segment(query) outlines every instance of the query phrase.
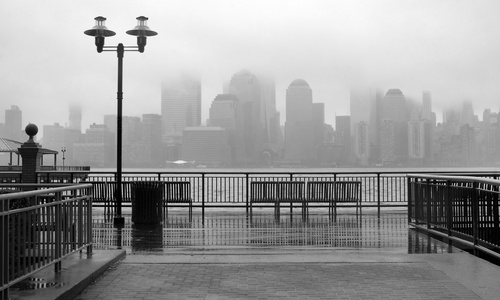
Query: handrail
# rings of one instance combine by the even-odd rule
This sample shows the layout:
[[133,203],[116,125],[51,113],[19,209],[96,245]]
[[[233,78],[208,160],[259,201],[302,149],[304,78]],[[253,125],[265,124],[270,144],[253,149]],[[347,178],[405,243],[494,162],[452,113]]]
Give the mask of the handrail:
[[449,176],[421,174],[408,174],[408,218],[409,224],[418,229],[437,236],[443,237],[451,241],[457,242],[473,250],[473,254],[485,253],[500,259],[500,211],[500,180],[465,176]]
[[412,178],[436,179],[445,180],[450,180],[460,182],[474,182],[488,184],[496,185],[500,186],[500,180],[486,178],[467,176],[458,176],[438,175],[416,174],[407,174],[407,177]]
[[31,276],[36,272],[53,264],[56,272],[62,272],[62,259],[76,252],[80,252],[86,249],[88,259],[92,254],[92,204],[90,194],[91,184],[56,185],[50,184],[0,184],[0,188],[33,188],[37,187],[42,189],[20,192],[15,191],[0,195],[0,242],[0,299],[8,299],[9,287]]

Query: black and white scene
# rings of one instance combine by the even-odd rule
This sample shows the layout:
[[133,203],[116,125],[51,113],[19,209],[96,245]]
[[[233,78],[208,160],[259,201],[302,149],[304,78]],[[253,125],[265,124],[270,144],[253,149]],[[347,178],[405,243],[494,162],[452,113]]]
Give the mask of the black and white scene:
[[3,0],[0,10],[3,41],[0,46],[0,299],[487,299],[497,299],[500,294],[500,2],[494,0],[273,0],[67,1]]

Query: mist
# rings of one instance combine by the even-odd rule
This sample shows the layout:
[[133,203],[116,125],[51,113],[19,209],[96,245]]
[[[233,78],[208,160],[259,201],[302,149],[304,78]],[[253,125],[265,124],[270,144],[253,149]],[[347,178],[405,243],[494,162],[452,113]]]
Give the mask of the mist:
[[160,113],[161,81],[168,74],[190,70],[199,73],[202,79],[202,121],[206,120],[210,104],[233,74],[243,69],[273,77],[276,84],[277,109],[284,115],[286,87],[296,78],[307,80],[313,92],[313,101],[325,103],[325,122],[334,125],[336,115],[349,115],[349,89],[354,86],[366,86],[384,91],[398,87],[408,98],[421,99],[422,91],[432,91],[433,109],[439,117],[442,109],[452,106],[460,107],[465,99],[472,101],[477,115],[487,108],[498,111],[500,90],[500,20],[497,13],[500,8],[499,1],[253,1],[150,1],[138,3],[134,1],[87,1],[83,3],[59,0],[39,1],[2,1],[0,21],[4,28],[0,50],[0,112],[16,104],[23,112],[23,126],[32,123],[39,125],[68,123],[69,107],[72,103],[81,104],[83,111],[82,128],[88,128],[89,124],[102,123],[104,114],[116,114],[117,58],[114,52],[96,53],[93,39],[82,32],[94,26],[94,17],[101,15],[107,18],[106,26],[118,34],[106,40],[106,45],[135,45],[135,38],[124,33],[136,25],[135,18],[140,15],[149,17],[148,26],[160,34],[149,39],[144,53],[126,52],[124,60],[124,98],[123,115],[140,116],[145,113]]

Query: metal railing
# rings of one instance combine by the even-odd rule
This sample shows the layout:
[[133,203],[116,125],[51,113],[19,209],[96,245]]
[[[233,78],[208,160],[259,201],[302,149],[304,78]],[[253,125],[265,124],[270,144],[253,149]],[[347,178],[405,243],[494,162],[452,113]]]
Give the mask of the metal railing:
[[[249,188],[252,181],[280,180],[295,181],[361,181],[362,207],[376,207],[379,214],[382,207],[407,207],[407,189],[406,176],[408,172],[381,172],[363,171],[341,172],[332,171],[318,172],[310,172],[306,171],[300,172],[266,171],[260,172],[254,171],[250,172],[228,171],[197,171],[189,170],[185,171],[177,170],[166,172],[122,172],[122,203],[125,207],[130,205],[131,200],[130,183],[138,181],[157,181],[161,182],[176,181],[185,181],[190,182],[193,202],[193,206],[202,208],[203,213],[205,208],[216,207],[249,207]],[[86,174],[76,172],[72,173],[64,172],[39,172],[39,182],[76,182],[85,181],[89,182],[98,181],[109,182],[111,186],[116,183],[116,172],[95,172],[91,171]],[[114,194],[114,189],[110,188],[108,194],[94,200],[95,205],[107,207],[112,209],[115,203]],[[485,178],[498,178],[500,173],[472,172],[464,172],[460,174]],[[446,172],[425,172],[432,174],[446,174]]]
[[500,258],[500,241],[499,212],[500,180],[486,179],[468,176],[442,176],[418,174],[410,174],[408,178],[408,215],[409,223],[417,228],[469,247],[474,254],[485,253]]
[[15,284],[27,278],[37,271],[50,265],[54,265],[55,271],[60,273],[62,259],[73,253],[86,249],[88,258],[92,253],[92,204],[90,196],[92,185],[88,184],[82,184],[53,187],[56,185],[10,184],[0,184],[0,220],[1,224],[0,237],[0,299],[8,299],[9,288]]
[[[305,182],[312,181],[357,181],[361,182],[362,207],[376,207],[379,211],[383,207],[407,207],[406,173],[372,173],[368,172],[344,173],[326,172],[322,173],[300,172],[188,172],[184,173],[172,172],[124,172],[122,179],[122,204],[130,207],[131,197],[131,183],[139,181],[157,181],[161,182],[182,181],[190,182],[193,202],[193,207],[202,207],[202,214],[206,208],[237,207],[249,207],[250,189],[251,182],[258,181],[301,181]],[[109,187],[101,191],[94,191],[94,198],[93,202],[95,206],[102,206],[112,209],[115,203],[116,174],[112,173],[96,173],[92,172],[85,178],[85,182],[109,182]],[[323,205],[316,203],[310,207]],[[346,206],[354,206],[354,204],[346,204]]]

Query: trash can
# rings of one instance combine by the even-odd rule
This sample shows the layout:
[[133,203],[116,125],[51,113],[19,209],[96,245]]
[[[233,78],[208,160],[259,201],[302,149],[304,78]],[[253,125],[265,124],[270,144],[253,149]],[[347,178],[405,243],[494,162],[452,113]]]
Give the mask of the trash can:
[[161,182],[153,181],[141,181],[132,183],[132,222],[139,224],[154,224],[162,222],[162,195],[163,185]]

